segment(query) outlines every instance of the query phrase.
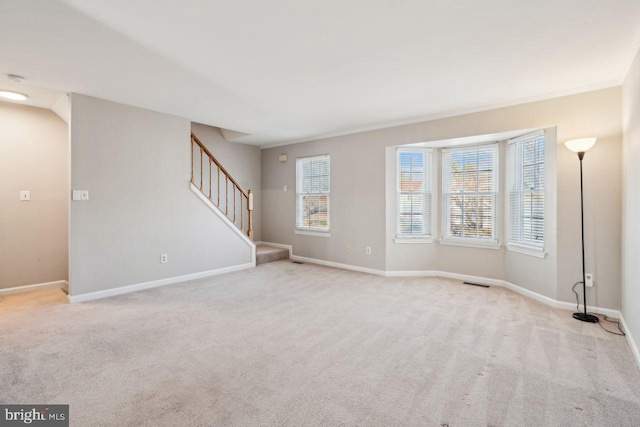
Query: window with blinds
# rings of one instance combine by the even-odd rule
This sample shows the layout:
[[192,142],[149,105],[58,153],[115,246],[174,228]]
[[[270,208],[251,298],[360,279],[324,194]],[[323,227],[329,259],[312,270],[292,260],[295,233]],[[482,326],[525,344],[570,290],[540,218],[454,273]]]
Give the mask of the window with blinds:
[[499,188],[498,173],[499,167],[498,158],[499,154],[498,143],[490,145],[443,149],[442,154],[443,239],[490,242],[496,244],[498,240],[497,227],[497,199]]
[[296,227],[301,230],[320,231],[329,231],[330,219],[329,211],[330,181],[330,157],[328,154],[316,156],[300,158],[296,159],[296,191],[297,195],[296,210]]
[[509,144],[509,243],[540,248],[544,248],[544,191],[545,169],[545,138],[543,130],[511,140]]
[[431,232],[430,222],[431,212],[431,150],[425,149],[418,149],[398,148],[397,153],[397,219],[396,232],[398,237],[431,237]]

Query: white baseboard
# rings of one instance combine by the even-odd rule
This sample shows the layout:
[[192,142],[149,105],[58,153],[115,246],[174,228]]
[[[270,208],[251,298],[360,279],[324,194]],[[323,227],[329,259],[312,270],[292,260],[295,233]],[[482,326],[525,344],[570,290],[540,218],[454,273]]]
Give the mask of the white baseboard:
[[436,277],[441,277],[448,278],[465,282],[469,282],[488,285],[492,286],[496,286],[505,287],[504,281],[496,279],[487,278],[470,275],[461,274],[442,271],[434,271]]
[[0,289],[0,296],[8,295],[18,293],[26,292],[43,289],[50,288],[54,288],[58,287],[68,292],[69,286],[68,281],[64,280],[59,280],[57,281],[47,282],[43,283],[28,285],[14,287],[10,288]]
[[[386,271],[350,265],[295,255],[289,257],[294,260],[332,267],[349,270],[389,277],[439,277],[488,285],[493,286],[503,287],[552,307],[571,311],[575,311],[575,304],[554,299],[514,284],[503,280],[434,270],[408,271]],[[620,318],[620,314],[619,310],[610,309],[590,306],[589,311],[605,315],[614,318]],[[280,245],[284,247],[288,245]]]
[[632,336],[631,332],[628,327],[621,312],[619,319],[623,328],[628,343],[631,349],[633,355],[639,368],[640,368],[640,352],[636,343]]
[[385,272],[381,270],[373,269],[362,267],[339,263],[328,261],[305,257],[295,255],[291,255],[289,258],[295,261],[306,262],[331,267],[354,271],[371,274],[382,276],[385,276]]
[[99,291],[77,295],[70,295],[69,300],[71,303],[82,302],[109,297],[163,286],[185,282],[231,272],[253,268],[256,266],[252,263],[243,264],[196,273],[178,276],[130,285]]
[[387,277],[438,277],[437,271],[385,271],[384,274]]
[[[609,309],[601,307],[592,306],[588,306],[588,312],[600,314],[604,315],[611,318],[620,319],[621,313],[619,310]],[[556,308],[572,311],[576,311],[576,303],[571,303],[560,301],[556,301]]]
[[259,241],[260,242],[255,242],[256,245],[262,245],[269,246],[286,249],[289,251],[289,257],[291,258],[293,255],[293,249],[291,245],[287,245],[283,244],[269,242]]
[[[527,297],[535,300],[542,303],[555,308],[563,308],[569,310],[572,308],[568,307],[559,307],[560,301],[554,299],[541,294],[522,287],[507,281],[503,281],[502,280],[503,284],[497,286],[502,286],[515,292]],[[565,303],[569,305],[569,303]]]

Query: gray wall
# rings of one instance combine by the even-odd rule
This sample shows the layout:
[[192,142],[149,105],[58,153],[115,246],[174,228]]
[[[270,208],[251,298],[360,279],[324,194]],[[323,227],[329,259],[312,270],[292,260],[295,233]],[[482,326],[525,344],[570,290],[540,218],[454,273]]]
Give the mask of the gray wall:
[[254,204],[253,221],[254,241],[260,241],[261,235],[261,153],[260,147],[234,142],[229,142],[225,140],[219,128],[197,123],[192,123],[191,130],[198,138],[242,187],[246,191],[251,190],[254,195]]
[[[89,190],[90,201],[75,201],[71,203],[70,263],[69,270],[71,296],[251,262],[251,248],[220,219],[189,189],[190,171],[190,120],[76,94],[72,94],[71,103],[71,189]],[[160,253],[168,253],[169,263],[160,264]]]
[[[623,89],[624,169],[624,180],[623,185],[624,199],[623,222],[623,267],[622,312],[630,332],[636,340],[640,339],[640,279],[640,137],[640,124],[638,119],[640,115],[640,53],[635,59],[625,81]],[[636,345],[640,344],[637,340]]]
[[[499,256],[487,255],[487,249],[449,247],[437,255],[439,268],[457,273],[512,279],[514,283],[551,297],[570,302],[575,301],[570,287],[581,278],[580,256],[579,198],[578,160],[562,145],[565,140],[585,136],[599,137],[596,149],[588,154],[587,172],[619,167],[621,131],[621,91],[619,87],[460,116],[297,144],[264,149],[262,155],[262,240],[293,245],[295,254],[330,261],[383,270],[425,270],[424,257],[434,250],[423,245],[403,245],[396,256],[393,242],[388,235],[385,166],[388,147],[406,144],[527,129],[556,128],[557,184],[557,222],[555,230],[558,266],[554,275],[554,256],[547,262],[543,277],[530,278],[531,273],[538,273],[539,260],[514,254],[521,275],[512,270],[504,271],[504,263]],[[621,201],[614,192],[602,194],[602,188],[619,188],[621,177],[613,172],[600,175],[594,173],[588,178],[599,183],[594,186],[585,181],[585,198],[592,201],[591,207],[586,213],[585,223],[599,225],[587,227],[586,242],[590,254],[587,260],[587,270],[596,269],[596,285],[588,295],[590,304],[615,309],[620,308],[620,252],[611,249],[620,234]],[[331,208],[332,238],[295,235],[295,157],[331,153],[332,178]],[[280,153],[289,154],[289,162],[281,164],[277,161]],[[373,253],[370,257],[364,254],[364,246],[372,246]],[[595,202],[602,196],[609,204]],[[351,254],[345,251],[347,244],[353,247]],[[288,185],[289,192],[283,192],[282,185]],[[613,243],[600,241],[613,238]]]
[[[381,270],[385,270],[385,157],[384,136],[376,137],[385,132],[377,132],[365,138],[360,134],[263,150],[262,155],[262,241],[294,245],[294,254],[318,259]],[[330,210],[331,238],[295,234],[296,186],[296,157],[327,153],[331,155],[331,178]],[[285,152],[288,156],[287,163],[279,163],[278,155]],[[365,255],[365,246],[372,246],[372,255]],[[351,246],[351,252],[346,251],[347,246]],[[288,188],[286,192],[282,189],[285,184]]]
[[[547,171],[546,178],[547,194],[545,206],[545,226],[546,232],[545,249],[549,256],[542,259],[506,250],[504,244],[499,250],[487,248],[483,249],[444,245],[435,243],[405,244],[395,242],[396,215],[395,194],[396,182],[396,147],[387,147],[387,178],[386,182],[387,206],[387,270],[394,271],[431,270],[470,275],[499,280],[505,280],[550,297],[556,298],[556,185],[557,145],[555,128],[545,129],[546,140],[546,161]],[[432,194],[432,231],[434,240],[439,239],[442,233],[441,213],[441,149],[433,149],[433,164],[434,168]],[[507,141],[500,141],[501,167],[499,173],[500,187],[499,191],[502,196],[498,200],[498,237],[500,242],[506,242],[505,235],[507,168]]]
[[[562,144],[558,144],[556,127],[545,129],[545,205],[544,209],[545,217],[544,229],[545,249],[547,256],[542,259],[504,249],[503,265],[504,269],[504,280],[540,294],[556,299],[561,299],[558,294],[563,285],[558,286],[557,277],[558,272],[557,241],[558,216],[557,203],[558,159],[558,153],[566,150]],[[503,158],[504,170],[503,177],[505,184],[508,159],[504,154]],[[506,215],[507,209],[503,209],[503,219]],[[509,203],[504,199],[505,204]]]
[[[6,288],[68,279],[69,151],[68,126],[59,117],[49,110],[0,102],[0,288]],[[23,202],[18,199],[20,190],[31,190],[31,201]]]

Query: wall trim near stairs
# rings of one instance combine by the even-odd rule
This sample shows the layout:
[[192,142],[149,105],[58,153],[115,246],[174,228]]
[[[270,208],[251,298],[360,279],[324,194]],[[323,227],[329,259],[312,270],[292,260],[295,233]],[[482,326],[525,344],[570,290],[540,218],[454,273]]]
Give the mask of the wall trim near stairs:
[[242,231],[218,208],[201,192],[197,186],[190,182],[190,188],[205,204],[211,210],[220,218],[222,219],[225,224],[233,230],[236,234],[242,238],[245,243],[251,247],[252,253],[252,260],[253,266],[256,266],[256,244]]

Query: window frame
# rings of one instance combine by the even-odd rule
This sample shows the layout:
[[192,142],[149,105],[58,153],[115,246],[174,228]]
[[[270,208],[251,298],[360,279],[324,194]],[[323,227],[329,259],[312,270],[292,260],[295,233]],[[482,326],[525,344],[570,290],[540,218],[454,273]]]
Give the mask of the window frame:
[[[433,150],[430,148],[400,146],[396,148],[395,195],[395,235],[394,242],[399,243],[432,243],[433,223],[432,213],[433,209]],[[399,158],[402,153],[418,153],[422,154],[423,160],[423,191],[402,191],[400,187],[400,162]],[[420,194],[423,196],[423,202],[422,221],[423,233],[401,233],[401,199],[403,195],[413,195]]]
[[[546,193],[547,170],[546,135],[543,129],[509,140],[507,146],[507,169],[508,173],[506,197],[507,215],[506,223],[507,227],[506,239],[508,250],[541,258],[546,257],[546,229]],[[522,239],[523,231],[522,221],[525,217],[522,212],[526,194],[542,196],[542,244],[536,244],[529,240]],[[538,139],[542,137],[542,162],[538,161],[537,154],[534,163],[526,165],[522,162],[518,162],[517,155],[518,144],[523,144],[531,140]],[[537,171],[534,180],[536,185],[534,188],[524,189],[525,166],[531,166]],[[520,194],[520,209],[521,213],[514,218],[513,205],[514,194]],[[537,168],[542,165],[543,178],[541,187]],[[520,181],[523,188],[515,189]],[[531,218],[533,222],[533,206],[531,206]],[[520,235],[514,241],[514,232]],[[521,225],[513,224],[516,218]],[[534,227],[532,223],[530,232],[533,233]],[[521,153],[524,157],[524,147]]]
[[[500,211],[500,141],[448,148],[441,148],[441,182],[440,186],[442,207],[441,212],[441,237],[439,242],[446,245],[465,246],[478,248],[495,249],[501,249],[500,234],[500,222],[501,218]],[[480,151],[485,150],[490,151],[493,157],[492,174],[492,191],[479,191],[477,183],[475,192],[450,192],[450,188],[445,188],[449,180],[448,174],[449,170],[448,153]],[[453,236],[447,233],[446,229],[451,229],[449,197],[456,194],[463,196],[475,196],[478,201],[480,197],[491,196],[493,201],[492,212],[492,234],[491,238],[464,236]],[[464,221],[464,210],[461,214],[461,221]]]
[[[329,153],[325,154],[306,156],[296,158],[296,208],[295,233],[305,235],[326,237],[330,237],[331,225],[330,217],[331,207],[330,199],[331,187],[331,157]],[[309,192],[302,192],[302,182],[304,179],[302,168],[302,163],[306,161],[311,161],[314,159],[322,159],[325,158],[328,164],[328,171],[326,176],[327,182],[327,191]],[[303,212],[301,206],[301,198],[305,196],[315,196],[326,195],[327,213],[327,223],[326,227],[315,227],[302,225],[302,216]],[[313,176],[309,175],[310,180]]]

